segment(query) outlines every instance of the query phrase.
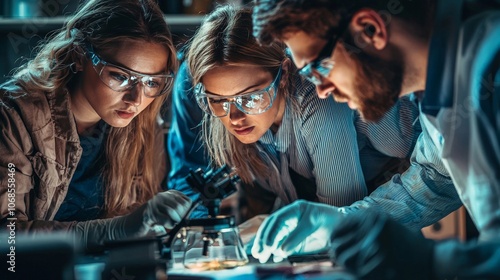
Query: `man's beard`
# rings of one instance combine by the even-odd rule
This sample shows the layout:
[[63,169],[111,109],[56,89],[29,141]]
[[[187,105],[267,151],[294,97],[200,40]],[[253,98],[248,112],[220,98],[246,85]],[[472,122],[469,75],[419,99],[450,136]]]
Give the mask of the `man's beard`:
[[357,67],[356,77],[354,81],[354,93],[357,98],[354,101],[361,116],[364,120],[372,122],[377,122],[384,117],[385,113],[388,112],[397,101],[402,89],[404,67],[400,53],[394,49],[394,58],[391,62],[373,56],[359,49],[349,54]]

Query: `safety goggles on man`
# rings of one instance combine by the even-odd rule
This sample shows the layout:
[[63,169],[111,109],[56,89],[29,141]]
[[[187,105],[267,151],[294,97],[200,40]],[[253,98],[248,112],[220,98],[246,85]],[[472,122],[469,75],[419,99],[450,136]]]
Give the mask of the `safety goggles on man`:
[[330,57],[332,56],[336,46],[339,39],[346,31],[350,21],[350,16],[345,16],[343,20],[340,22],[338,27],[334,28],[329,32],[328,41],[315,59],[298,70],[299,74],[317,86],[319,86],[323,83],[323,79],[327,78],[335,65],[335,61]]
[[318,86],[323,83],[323,79],[328,77],[335,64],[331,57],[331,56],[336,44],[336,40],[331,39],[325,46],[320,53],[317,58],[300,69],[299,69],[298,73],[314,84]]
[[263,89],[251,92],[230,96],[223,96],[214,94],[206,93],[205,88],[202,83],[198,83],[195,88],[195,94],[198,105],[203,111],[215,117],[224,117],[229,115],[231,103],[242,112],[249,115],[257,115],[265,112],[272,107],[273,101],[275,100],[281,77],[281,67],[280,67],[274,81],[267,87]]
[[88,44],[86,46],[86,55],[90,60],[101,81],[107,86],[114,91],[121,92],[129,90],[136,86],[138,83],[142,83],[143,92],[146,96],[152,98],[160,96],[164,94],[170,90],[172,86],[174,78],[174,75],[172,71],[168,74],[149,75],[140,73],[126,68],[109,63],[100,58],[94,51],[92,45]]

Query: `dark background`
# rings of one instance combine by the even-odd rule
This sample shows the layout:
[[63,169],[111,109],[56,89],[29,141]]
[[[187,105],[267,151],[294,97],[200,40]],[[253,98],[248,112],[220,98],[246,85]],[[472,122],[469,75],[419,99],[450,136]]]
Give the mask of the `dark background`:
[[[50,31],[61,28],[67,17],[74,13],[80,3],[86,0],[1,0],[0,5],[0,83],[5,82],[14,69],[36,55],[34,50],[37,45]],[[212,10],[215,5],[228,2],[240,5],[250,2],[250,0],[156,0],[165,14],[165,18],[173,34],[175,44],[179,48],[192,35],[199,25],[204,15]]]

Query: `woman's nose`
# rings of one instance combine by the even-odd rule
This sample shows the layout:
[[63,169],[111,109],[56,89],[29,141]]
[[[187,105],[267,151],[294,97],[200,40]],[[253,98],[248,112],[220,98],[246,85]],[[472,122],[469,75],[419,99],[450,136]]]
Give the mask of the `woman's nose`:
[[126,94],[124,95],[123,100],[125,102],[134,106],[135,107],[137,107],[141,105],[143,96],[143,90],[141,86],[142,85],[137,84],[137,85],[130,89],[130,91]]
[[229,115],[230,119],[233,124],[236,124],[242,120],[245,119],[246,115],[245,113],[244,113],[240,110],[233,104],[230,105],[230,110]]

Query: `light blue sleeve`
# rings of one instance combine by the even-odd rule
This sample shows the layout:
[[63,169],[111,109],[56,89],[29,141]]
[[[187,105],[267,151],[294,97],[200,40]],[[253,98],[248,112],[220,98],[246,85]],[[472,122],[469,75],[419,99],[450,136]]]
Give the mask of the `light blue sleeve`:
[[346,213],[354,212],[359,209],[373,207],[385,212],[401,223],[416,230],[434,223],[458,208],[462,205],[461,201],[436,148],[426,129],[422,126],[424,128],[418,139],[414,150],[410,160],[411,164],[409,168],[404,173],[395,175],[386,183],[378,188],[369,196],[346,207],[339,208],[339,211]]

